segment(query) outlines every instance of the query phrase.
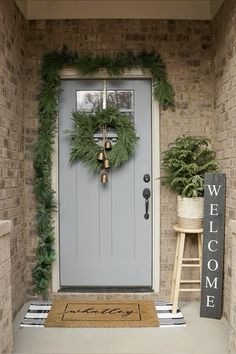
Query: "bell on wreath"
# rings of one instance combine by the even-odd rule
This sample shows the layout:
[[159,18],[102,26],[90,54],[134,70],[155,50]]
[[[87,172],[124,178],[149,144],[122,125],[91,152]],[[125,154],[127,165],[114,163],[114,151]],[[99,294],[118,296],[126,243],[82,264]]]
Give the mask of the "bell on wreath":
[[103,151],[100,151],[97,155],[97,160],[102,161],[104,160],[105,156]]
[[104,161],[103,165],[105,169],[111,168],[110,167],[110,163],[108,159],[106,158]]
[[104,172],[102,172],[101,175],[101,183],[104,184],[108,183],[108,174]]
[[111,141],[107,140],[106,141],[104,147],[106,151],[108,151],[112,149],[112,145]]

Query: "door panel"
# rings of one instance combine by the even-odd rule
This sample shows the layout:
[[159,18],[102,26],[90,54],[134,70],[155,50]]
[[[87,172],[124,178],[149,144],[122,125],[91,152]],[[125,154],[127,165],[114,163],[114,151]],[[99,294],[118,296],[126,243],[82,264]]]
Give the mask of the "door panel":
[[60,221],[60,272],[61,286],[107,286],[127,287],[136,286],[152,286],[152,222],[151,197],[149,210],[150,216],[149,220],[144,220],[145,206],[145,201],[143,197],[143,188],[151,188],[151,180],[148,184],[143,181],[143,176],[147,173],[151,174],[151,80],[106,80],[107,98],[108,105],[114,105],[129,115],[134,121],[139,138],[134,157],[119,168],[109,172],[109,183],[105,186],[100,183],[99,176],[90,173],[88,169],[79,162],[69,166],[69,155],[68,140],[64,131],[72,128],[71,113],[77,108],[87,110],[102,105],[101,99],[104,86],[104,80],[64,80],[62,84],[62,91],[59,104],[59,175]]

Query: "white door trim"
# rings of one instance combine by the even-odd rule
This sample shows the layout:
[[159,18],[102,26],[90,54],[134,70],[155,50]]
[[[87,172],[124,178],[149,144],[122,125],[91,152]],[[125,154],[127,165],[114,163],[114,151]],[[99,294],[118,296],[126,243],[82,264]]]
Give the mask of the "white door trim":
[[[159,180],[160,172],[160,132],[159,127],[160,119],[159,104],[152,95],[152,170],[153,202],[153,292],[159,292],[160,274],[160,178]],[[56,259],[53,263],[52,268],[52,292],[57,292],[60,288],[60,281],[59,274],[60,276],[59,261],[59,221],[58,212],[55,212],[54,216],[55,232],[55,245]],[[66,68],[61,71],[60,78],[65,79],[107,79],[111,78],[107,72],[108,71],[102,71],[97,74],[92,76],[85,76],[80,74],[78,70],[71,68]],[[52,179],[52,187],[55,192],[57,205],[58,205],[58,133],[55,139],[53,156]],[[122,75],[116,78],[125,78],[129,79],[140,78],[152,78],[151,74],[147,71],[144,71],[140,69],[126,70]]]

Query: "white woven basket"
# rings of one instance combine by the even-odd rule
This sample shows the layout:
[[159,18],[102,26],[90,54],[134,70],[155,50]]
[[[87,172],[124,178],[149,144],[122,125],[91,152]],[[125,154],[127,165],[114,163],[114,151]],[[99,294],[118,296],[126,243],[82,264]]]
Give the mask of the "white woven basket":
[[203,200],[205,200],[201,197],[197,197],[189,198],[178,196],[178,224],[180,227],[187,228],[202,228],[203,222]]

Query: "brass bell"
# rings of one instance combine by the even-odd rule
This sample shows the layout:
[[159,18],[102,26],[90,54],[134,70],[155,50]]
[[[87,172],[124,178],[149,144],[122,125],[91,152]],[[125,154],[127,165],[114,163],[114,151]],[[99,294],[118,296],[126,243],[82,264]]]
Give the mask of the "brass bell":
[[105,169],[111,168],[110,167],[110,163],[108,159],[105,159],[103,165]]
[[107,140],[106,141],[104,147],[106,151],[108,151],[112,149],[112,145],[111,141]]
[[101,183],[104,184],[108,183],[108,177],[107,173],[102,172],[104,173],[101,174]]
[[97,160],[102,161],[104,160],[105,156],[103,151],[100,151],[97,155]]

